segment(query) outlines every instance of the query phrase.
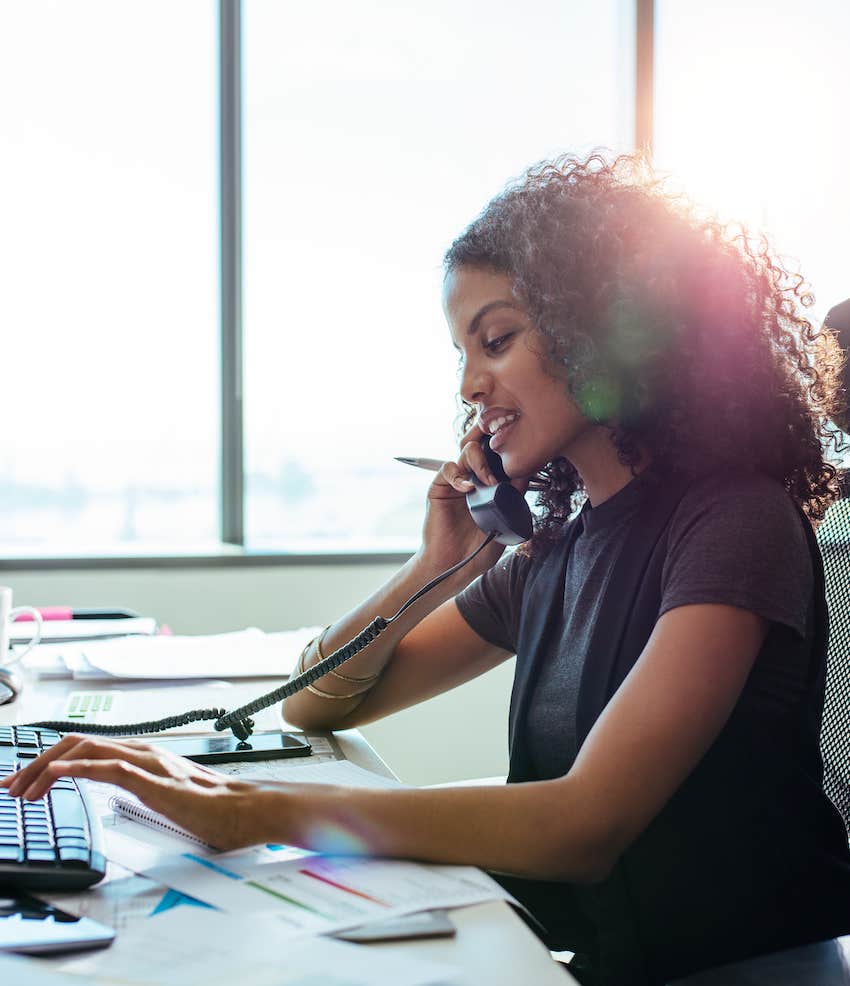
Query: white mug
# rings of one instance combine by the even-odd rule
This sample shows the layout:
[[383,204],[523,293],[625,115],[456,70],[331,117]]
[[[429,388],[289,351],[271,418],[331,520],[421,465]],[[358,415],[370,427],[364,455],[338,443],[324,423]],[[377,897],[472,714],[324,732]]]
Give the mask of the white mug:
[[[11,587],[0,586],[0,666],[7,666],[18,661],[40,642],[42,634],[43,622],[41,614],[38,610],[30,606],[24,606],[12,607],[13,591]],[[11,625],[15,618],[22,614],[30,614],[34,620],[35,626],[32,638],[23,650],[11,655],[9,651]]]

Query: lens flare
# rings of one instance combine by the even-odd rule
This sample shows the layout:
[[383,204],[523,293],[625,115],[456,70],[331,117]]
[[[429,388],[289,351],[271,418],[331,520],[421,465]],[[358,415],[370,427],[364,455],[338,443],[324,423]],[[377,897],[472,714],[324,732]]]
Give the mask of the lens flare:
[[324,822],[307,829],[308,844],[319,851],[332,855],[369,855],[369,846],[365,841],[351,831],[337,824]]

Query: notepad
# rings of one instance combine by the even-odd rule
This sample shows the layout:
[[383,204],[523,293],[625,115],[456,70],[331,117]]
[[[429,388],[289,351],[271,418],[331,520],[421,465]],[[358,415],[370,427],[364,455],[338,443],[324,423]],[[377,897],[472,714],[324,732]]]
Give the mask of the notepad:
[[[259,770],[260,765],[252,763],[219,766],[224,768],[231,766],[250,768],[239,772],[240,777],[247,780],[256,779],[265,783],[325,783],[361,788],[387,788],[404,786],[398,781],[375,773],[344,760],[316,764],[302,763],[295,767],[280,766],[273,781],[266,771]],[[109,808],[116,813],[152,828],[181,836],[208,848],[215,848],[161,814],[151,809],[130,795],[124,793],[109,797]],[[269,764],[280,765],[283,761],[271,761]]]
[[161,814],[151,809],[133,797],[126,795],[114,795],[108,800],[109,808],[114,812],[128,818],[155,829],[178,835],[207,848],[215,848]]

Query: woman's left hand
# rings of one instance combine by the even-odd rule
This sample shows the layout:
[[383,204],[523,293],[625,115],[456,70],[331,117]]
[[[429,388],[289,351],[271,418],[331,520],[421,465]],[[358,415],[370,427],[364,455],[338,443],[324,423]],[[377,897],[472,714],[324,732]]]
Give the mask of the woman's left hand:
[[112,741],[70,733],[30,764],[1,782],[13,794],[33,801],[42,797],[59,777],[80,777],[117,785],[131,792],[150,808],[164,815],[217,849],[232,849],[264,842],[269,823],[263,796],[271,794],[256,783],[233,780],[181,757],[158,749],[152,744],[137,740]]

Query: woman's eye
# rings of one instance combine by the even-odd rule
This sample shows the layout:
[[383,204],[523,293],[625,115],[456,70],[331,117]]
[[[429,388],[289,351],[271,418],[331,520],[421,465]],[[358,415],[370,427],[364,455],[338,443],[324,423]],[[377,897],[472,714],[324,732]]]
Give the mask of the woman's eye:
[[514,332],[508,332],[485,342],[484,345],[485,350],[490,353],[497,353],[502,350],[509,339],[513,336]]

